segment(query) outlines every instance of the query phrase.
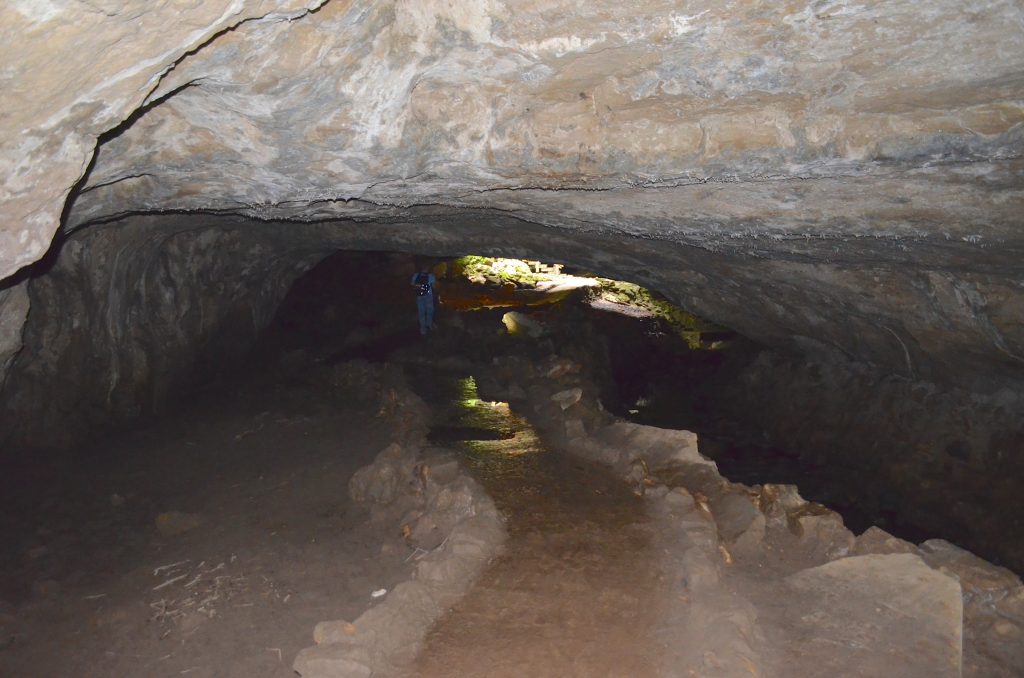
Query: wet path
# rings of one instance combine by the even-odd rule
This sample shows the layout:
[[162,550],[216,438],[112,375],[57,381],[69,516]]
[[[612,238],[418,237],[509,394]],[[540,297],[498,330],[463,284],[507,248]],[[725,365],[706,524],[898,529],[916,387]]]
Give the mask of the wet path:
[[[659,576],[651,548],[651,529],[642,502],[624,484],[598,467],[545,450],[525,422],[510,414],[506,405],[476,401],[472,380],[420,372],[411,379],[422,396],[436,407],[435,438],[477,431],[473,436],[493,438],[461,442],[469,466],[507,518],[509,537],[504,554],[491,564],[467,596],[433,628],[414,674],[418,676],[654,676],[658,653],[651,638],[661,615]],[[434,440],[454,447],[453,440]]]

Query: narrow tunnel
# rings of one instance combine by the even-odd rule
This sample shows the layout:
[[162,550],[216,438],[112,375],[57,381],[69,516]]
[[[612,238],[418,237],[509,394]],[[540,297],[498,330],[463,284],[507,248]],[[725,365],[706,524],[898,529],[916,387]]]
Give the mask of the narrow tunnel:
[[1024,665],[1024,230],[1024,10],[1015,2],[836,3],[568,2],[281,0],[179,4],[108,0],[96,3],[10,3],[0,9],[6,109],[0,120],[0,539],[0,674],[7,676],[693,676],[1019,676]]

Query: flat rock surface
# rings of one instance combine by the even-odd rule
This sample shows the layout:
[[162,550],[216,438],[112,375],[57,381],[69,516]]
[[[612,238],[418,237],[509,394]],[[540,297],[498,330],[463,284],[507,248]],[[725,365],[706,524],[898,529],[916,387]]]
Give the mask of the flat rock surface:
[[792,575],[786,581],[793,594],[788,603],[793,635],[790,646],[785,648],[785,662],[793,676],[850,676],[953,677],[961,675],[962,611],[961,588],[955,580],[930,568],[917,556],[905,554],[859,556],[842,559]]

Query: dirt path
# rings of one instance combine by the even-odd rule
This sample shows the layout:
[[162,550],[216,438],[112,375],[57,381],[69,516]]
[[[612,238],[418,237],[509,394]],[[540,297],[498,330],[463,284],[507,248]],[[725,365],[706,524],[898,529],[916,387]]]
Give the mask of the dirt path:
[[288,678],[295,654],[310,643],[313,626],[322,619],[357,616],[372,603],[368,593],[409,577],[404,547],[397,535],[382,535],[365,526],[348,500],[347,480],[387,442],[388,422],[376,418],[372,403],[347,402],[325,384],[259,379],[200,397],[178,414],[131,434],[120,435],[63,463],[28,463],[6,470],[0,504],[4,552],[0,560],[0,672],[5,678],[107,677],[111,676],[253,678]]
[[[469,465],[506,516],[509,538],[504,554],[486,570],[467,596],[431,631],[414,676],[634,676],[655,675],[658,651],[652,639],[662,611],[657,560],[650,552],[653,539],[643,503],[623,482],[595,465],[544,450],[526,423],[510,414],[506,406],[474,401],[471,383],[433,374],[426,380],[422,374],[416,381],[424,398],[438,406],[439,429],[485,436],[488,430],[510,438],[467,442],[466,453]],[[440,403],[456,403],[456,408],[439,407]]]

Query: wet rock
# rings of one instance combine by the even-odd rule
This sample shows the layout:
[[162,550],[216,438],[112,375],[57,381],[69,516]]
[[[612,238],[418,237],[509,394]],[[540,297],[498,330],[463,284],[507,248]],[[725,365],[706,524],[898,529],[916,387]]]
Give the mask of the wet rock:
[[929,567],[917,556],[905,554],[848,557],[797,573],[785,579],[793,595],[788,600],[792,613],[793,635],[791,639],[793,664],[786,668],[790,675],[841,676],[959,677],[961,670],[961,628],[963,611],[960,586],[955,580]]
[[155,524],[158,531],[165,536],[173,536],[181,534],[196,528],[202,523],[202,516],[195,514],[176,511],[160,513],[155,520]]

